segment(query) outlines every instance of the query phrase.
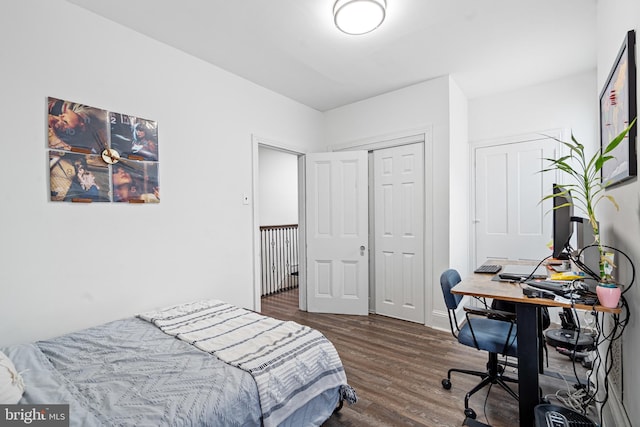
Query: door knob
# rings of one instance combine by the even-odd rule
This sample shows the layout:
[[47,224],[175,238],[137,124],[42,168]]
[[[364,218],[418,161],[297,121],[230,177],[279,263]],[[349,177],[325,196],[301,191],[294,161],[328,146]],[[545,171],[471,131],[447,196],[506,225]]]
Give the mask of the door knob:
[[360,246],[360,251],[364,251],[365,250],[365,246],[363,245]]

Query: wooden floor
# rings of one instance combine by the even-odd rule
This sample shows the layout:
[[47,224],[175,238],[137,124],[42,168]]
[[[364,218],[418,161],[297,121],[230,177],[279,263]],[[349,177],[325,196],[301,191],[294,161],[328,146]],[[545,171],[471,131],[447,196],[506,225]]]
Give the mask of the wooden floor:
[[[343,362],[349,384],[357,391],[358,403],[345,407],[324,423],[322,427],[353,426],[461,426],[464,420],[464,396],[479,380],[475,377],[454,373],[451,390],[444,390],[441,383],[450,367],[484,370],[488,354],[458,344],[451,334],[431,329],[422,325],[377,315],[353,316],[309,313],[298,310],[298,291],[294,290],[262,298],[262,313],[282,320],[293,320],[319,330],[334,344]],[[519,425],[517,402],[498,386],[493,386],[488,394],[486,388],[474,395],[469,404],[477,413],[477,420],[494,427],[511,427]],[[573,368],[570,359],[550,349],[549,354],[550,369],[571,375]],[[544,376],[540,381],[545,394],[568,388],[563,380]],[[585,370],[579,365],[579,374]]]

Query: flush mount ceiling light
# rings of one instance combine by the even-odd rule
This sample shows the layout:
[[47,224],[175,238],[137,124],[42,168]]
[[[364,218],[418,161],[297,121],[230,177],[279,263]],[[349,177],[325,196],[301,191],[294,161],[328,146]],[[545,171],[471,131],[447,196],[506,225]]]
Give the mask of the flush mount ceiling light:
[[359,35],[367,33],[377,28],[385,20],[386,6],[386,0],[336,0],[333,10],[335,26],[346,34],[355,35]]

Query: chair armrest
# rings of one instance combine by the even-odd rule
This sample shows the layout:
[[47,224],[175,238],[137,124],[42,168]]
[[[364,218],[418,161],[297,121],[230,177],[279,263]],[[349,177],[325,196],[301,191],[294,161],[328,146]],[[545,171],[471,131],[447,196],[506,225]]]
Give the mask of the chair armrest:
[[478,315],[495,319],[499,320],[510,321],[512,322],[516,320],[516,316],[515,313],[498,310],[482,308],[480,307],[464,306],[463,309],[467,314],[471,314]]

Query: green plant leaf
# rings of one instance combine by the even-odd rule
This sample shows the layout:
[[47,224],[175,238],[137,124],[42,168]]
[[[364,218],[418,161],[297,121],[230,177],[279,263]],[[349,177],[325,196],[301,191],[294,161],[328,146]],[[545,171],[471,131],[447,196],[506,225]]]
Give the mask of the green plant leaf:
[[598,173],[601,170],[605,162],[609,160],[614,158],[614,156],[599,156],[599,157],[595,164],[595,169]]
[[627,134],[636,122],[636,119],[634,118],[629,125],[607,145],[603,151],[603,155],[608,153],[612,151],[623,141]]
[[599,243],[599,232],[595,212],[595,208],[601,200],[606,199],[613,204],[615,208],[619,209],[617,202],[611,195],[603,194],[608,183],[601,182],[601,171],[605,163],[616,157],[610,153],[625,139],[630,129],[637,123],[635,118],[627,127],[600,151],[595,153],[587,160],[585,153],[585,148],[575,137],[571,132],[571,142],[563,141],[555,137],[548,137],[560,143],[568,149],[568,154],[557,159],[545,158],[549,165],[540,172],[561,172],[573,178],[576,183],[563,184],[564,192],[544,196],[541,202],[559,196],[565,196],[570,192],[571,202],[553,208],[554,210],[571,204],[583,211],[593,225]]

